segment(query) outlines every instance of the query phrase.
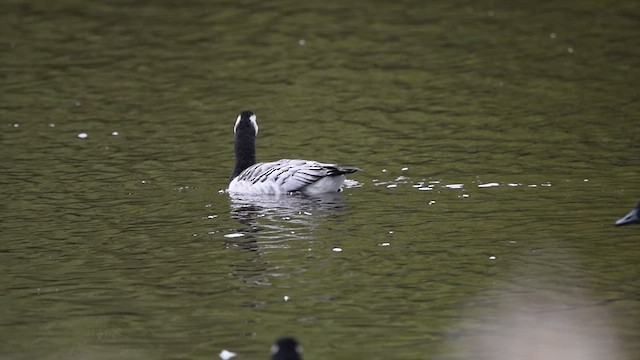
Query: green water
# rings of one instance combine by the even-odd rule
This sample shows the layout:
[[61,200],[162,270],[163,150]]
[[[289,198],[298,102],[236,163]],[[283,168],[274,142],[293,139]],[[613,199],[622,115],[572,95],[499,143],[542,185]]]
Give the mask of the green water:
[[[504,1],[381,2],[377,1],[243,2],[147,2],[7,1],[0,4],[0,190],[0,271],[0,359],[215,359],[223,348],[239,353],[237,359],[267,359],[270,344],[278,335],[295,335],[304,345],[306,359],[632,359],[640,357],[640,226],[612,227],[639,199],[640,119],[640,5],[633,1],[510,2]],[[361,167],[344,193],[319,199],[231,197],[223,192],[233,163],[233,122],[241,110],[254,110],[259,120],[258,159],[307,158]]]

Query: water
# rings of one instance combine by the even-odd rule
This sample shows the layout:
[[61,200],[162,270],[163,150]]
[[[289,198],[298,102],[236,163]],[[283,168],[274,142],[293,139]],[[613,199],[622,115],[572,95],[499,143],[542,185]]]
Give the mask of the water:
[[[307,359],[439,359],[492,358],[631,359],[639,357],[640,305],[639,227],[614,228],[612,224],[640,199],[637,183],[639,164],[638,42],[640,7],[634,2],[592,3],[422,2],[323,2],[147,4],[143,2],[82,3],[68,0],[53,3],[5,1],[0,7],[2,94],[0,103],[2,211],[0,357],[11,359],[152,359],[165,358],[214,359],[223,348],[239,353],[238,359],[265,359],[274,338],[291,333],[301,339]],[[239,110],[254,110],[260,124],[258,159],[294,157],[331,161],[364,169],[342,194],[311,199],[231,197],[223,192],[232,168],[232,127]]]

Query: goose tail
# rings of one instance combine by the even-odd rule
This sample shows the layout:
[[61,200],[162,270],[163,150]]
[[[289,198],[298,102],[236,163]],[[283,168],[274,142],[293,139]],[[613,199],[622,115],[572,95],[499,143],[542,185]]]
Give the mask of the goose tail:
[[344,167],[336,165],[334,165],[330,167],[328,176],[337,176],[350,174],[355,172],[360,171],[360,169],[356,167]]
[[342,173],[345,174],[349,174],[353,173],[362,170],[356,167],[341,167]]

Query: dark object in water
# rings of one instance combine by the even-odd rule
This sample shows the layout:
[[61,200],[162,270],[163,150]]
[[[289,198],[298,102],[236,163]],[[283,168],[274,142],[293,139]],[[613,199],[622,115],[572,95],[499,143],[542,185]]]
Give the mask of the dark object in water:
[[615,226],[620,226],[635,223],[640,223],[640,204],[639,202],[633,210],[632,210],[626,215],[615,222]]
[[271,360],[302,360],[302,348],[295,338],[288,337],[284,337],[277,340],[271,348]]

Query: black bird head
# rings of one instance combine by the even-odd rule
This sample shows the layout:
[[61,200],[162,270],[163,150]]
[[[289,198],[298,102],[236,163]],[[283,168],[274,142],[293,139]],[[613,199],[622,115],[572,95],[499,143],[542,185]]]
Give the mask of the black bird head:
[[302,348],[296,339],[289,337],[284,337],[277,340],[271,349],[271,360],[302,360]]
[[250,111],[242,111],[238,116],[234,126],[234,132],[237,136],[240,134],[249,133],[250,135],[252,132],[255,137],[258,133],[258,128],[256,115]]

